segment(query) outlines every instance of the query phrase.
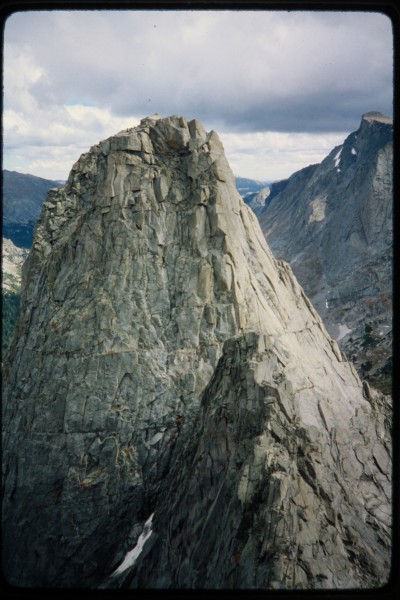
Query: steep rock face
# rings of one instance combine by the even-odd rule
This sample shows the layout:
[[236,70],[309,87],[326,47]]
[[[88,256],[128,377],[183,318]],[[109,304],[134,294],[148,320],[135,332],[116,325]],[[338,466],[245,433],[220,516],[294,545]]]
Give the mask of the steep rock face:
[[387,393],[391,392],[392,321],[393,177],[392,121],[379,113],[372,112],[363,116],[359,130],[348,136],[343,145],[335,148],[321,164],[308,167],[296,173],[274,193],[273,188],[264,211],[259,217],[261,226],[274,255],[288,261],[334,339],[355,363],[361,375]]
[[[369,464],[368,493],[373,505],[377,489],[382,493],[381,471],[389,474],[387,434],[374,434],[374,413],[356,373],[329,335],[286,264],[273,259],[255,217],[240,197],[216,133],[207,133],[197,121],[186,122],[183,117],[151,118],[92,147],[74,166],[64,189],[50,191],[36,228],[33,248],[24,266],[21,315],[4,374],[3,407],[3,558],[5,575],[12,584],[28,586],[99,586],[120,564],[130,547],[144,545],[143,527],[157,510],[159,499],[178,483],[172,467],[184,459],[188,442],[199,439],[197,424],[210,427],[207,416],[199,417],[201,396],[215,373],[210,389],[218,389],[223,343],[245,332],[259,332],[267,345],[261,383],[288,413],[288,437],[295,415],[301,428],[324,430],[326,443],[340,423],[347,445],[351,439],[347,424],[360,413],[365,413],[371,453],[376,445],[379,464],[364,456],[360,460]],[[249,452],[265,426],[264,412],[255,406],[256,425],[245,434],[250,439]],[[386,518],[372,514],[370,528],[384,531],[384,546],[387,554]],[[245,352],[237,367],[243,377],[252,362]],[[237,394],[234,372],[224,384]],[[386,495],[381,501],[385,515],[391,512]],[[197,531],[203,527],[204,512],[200,510]],[[388,575],[381,559],[381,580]],[[247,459],[237,437],[238,453]],[[119,576],[110,579],[112,585],[119,585]],[[203,584],[210,587],[218,573]],[[201,580],[190,574],[187,581]],[[212,402],[219,403],[219,391]],[[143,586],[153,583],[145,577]],[[345,484],[341,494],[349,493]]]
[[[344,397],[338,397],[339,407],[321,390],[308,388],[308,399],[298,400],[288,391],[297,387],[292,375],[294,367],[282,362],[282,349],[268,335],[247,333],[227,341],[217,369],[203,396],[197,427],[171,478],[171,484],[152,517],[152,529],[142,553],[133,568],[110,579],[126,586],[135,587],[282,589],[359,588],[380,586],[389,570],[390,515],[387,511],[390,494],[390,462],[387,457],[390,444],[387,427],[390,412],[384,396],[374,391],[355,411]],[[301,415],[301,403],[307,403],[307,416]],[[373,460],[368,456],[371,438]]]

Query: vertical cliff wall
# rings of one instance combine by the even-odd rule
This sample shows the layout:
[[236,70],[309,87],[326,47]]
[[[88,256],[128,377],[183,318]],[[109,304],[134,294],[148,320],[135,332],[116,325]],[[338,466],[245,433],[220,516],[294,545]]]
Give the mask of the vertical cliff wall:
[[[223,587],[227,570],[222,564],[212,576],[194,567],[199,557],[188,549],[186,576],[178,559],[170,556],[171,576],[155,581],[144,565],[140,575],[130,569],[109,579],[149,525],[151,514],[160,532],[172,521],[164,511],[177,500],[167,494],[199,495],[199,509],[194,514],[193,542],[201,549],[207,522],[212,522],[207,503],[215,499],[215,480],[233,482],[225,489],[232,502],[233,537],[239,526],[241,543],[253,536],[251,522],[244,520],[248,497],[271,498],[262,510],[281,510],[294,537],[301,529],[292,519],[292,501],[300,506],[299,490],[317,499],[303,501],[308,544],[316,544],[329,519],[336,524],[339,505],[351,506],[349,518],[358,511],[364,525],[355,524],[355,547],[367,530],[372,548],[381,546],[376,572],[369,578],[369,558],[353,569],[348,579],[311,576],[308,586],[385,581],[390,561],[390,440],[387,420],[378,420],[372,397],[331,338],[286,263],[273,259],[254,215],[242,202],[216,132],[207,133],[197,121],[186,122],[183,117],[151,118],[92,147],[74,166],[64,188],[50,191],[36,228],[33,248],[24,268],[21,312],[15,339],[4,368],[3,411],[3,566],[6,577],[14,585],[64,587],[138,585],[174,586]],[[229,401],[229,452],[221,449],[221,465],[207,449],[214,430],[212,413]],[[314,470],[295,461],[287,448],[300,437],[317,448],[310,461]],[[272,562],[262,550],[258,558],[265,563],[256,577],[241,575],[235,584],[258,586]],[[350,569],[350,560],[337,539],[346,531],[338,527],[328,543],[344,556],[343,570]],[[246,347],[236,366],[230,358],[239,335]],[[200,474],[185,458],[198,451],[204,462]],[[291,588],[308,583],[301,574],[283,583]],[[315,465],[326,453],[332,453],[330,470]],[[217,566],[221,551],[216,540],[209,557]],[[273,548],[275,537],[265,529],[265,548]],[[276,479],[282,479],[286,492],[275,495]],[[249,444],[242,444],[242,403],[246,415],[243,433]],[[276,425],[269,424],[271,410],[276,412]],[[251,554],[260,549],[255,536]],[[186,488],[185,472],[194,487]],[[180,476],[174,470],[185,461]],[[253,470],[253,454],[260,464]],[[160,545],[160,558],[168,550]],[[263,473],[281,472],[271,478]],[[226,551],[225,561],[235,559]],[[223,518],[218,527],[229,525]]]
[[372,112],[363,115],[359,129],[348,136],[342,145],[334,148],[321,164],[308,167],[292,175],[285,185],[273,184],[271,194],[260,217],[260,223],[269,245],[275,256],[287,260],[291,265],[296,276],[314,305],[332,336],[356,366],[361,376],[386,393],[391,394],[392,374],[393,215],[393,121],[379,113]]

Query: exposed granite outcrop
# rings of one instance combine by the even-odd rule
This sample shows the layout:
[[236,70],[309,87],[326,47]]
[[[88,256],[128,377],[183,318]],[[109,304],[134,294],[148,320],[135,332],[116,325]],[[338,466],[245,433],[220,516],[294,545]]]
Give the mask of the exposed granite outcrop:
[[391,393],[392,372],[393,210],[393,121],[376,111],[363,115],[359,129],[348,136],[343,145],[334,148],[321,164],[308,167],[292,175],[287,181],[272,185],[266,207],[259,217],[261,226],[269,245],[275,256],[287,260],[332,336],[355,364],[361,376],[387,393]]
[[[210,557],[215,562],[247,547],[249,557],[261,550],[259,574],[251,575],[248,561],[235,586],[257,586],[267,579],[273,588],[280,577],[286,587],[304,587],[306,581],[300,565],[293,579],[283,576],[287,562],[270,557],[276,539],[247,520],[255,497],[261,521],[266,518],[265,507],[282,512],[280,543],[302,540],[307,564],[312,564],[317,542],[324,531],[323,543],[346,571],[350,555],[343,552],[343,532],[355,514],[354,496],[363,493],[353,539],[355,561],[363,554],[361,536],[368,534],[371,547],[379,543],[377,565],[371,576],[368,556],[347,578],[323,572],[318,552],[310,586],[322,572],[320,586],[381,583],[387,579],[390,550],[390,442],[388,425],[376,412],[352,365],[342,355],[285,262],[273,259],[254,214],[242,201],[216,132],[207,133],[198,121],[187,122],[183,117],[151,118],[94,146],[76,162],[63,189],[50,191],[36,227],[34,245],[24,267],[21,314],[4,373],[3,406],[3,566],[6,577],[13,585],[54,587],[125,586],[117,570],[132,547],[141,560],[153,537],[148,530],[164,531],[172,508],[164,505],[182,494],[182,515],[186,515],[192,493],[199,495],[188,527],[198,551],[188,550],[188,568],[173,580],[179,560],[171,554],[171,577],[152,579],[144,562],[141,571],[123,570],[128,585],[137,585],[224,586],[226,566],[202,579],[192,561],[205,561],[202,545],[207,527],[208,503],[215,501],[216,481],[232,481],[223,491],[233,511],[222,512],[218,527],[235,523],[226,539],[239,540],[244,548],[217,548]],[[230,451],[219,434],[224,403],[230,406],[225,435]],[[310,513],[324,506],[334,529],[325,528],[324,517]],[[309,459],[293,458],[289,444],[300,446]],[[293,521],[294,504],[304,508],[306,521]],[[160,538],[159,554],[149,560],[163,560],[167,551]],[[346,508],[342,529],[336,524],[341,507]],[[200,452],[198,467],[189,462],[193,452]],[[311,498],[301,504],[300,489]],[[190,487],[181,479],[186,472]]]
[[[282,363],[278,347],[268,335],[248,333],[229,340],[211,382],[204,393],[201,410],[195,430],[170,479],[170,487],[161,498],[152,520],[152,531],[134,567],[113,578],[125,586],[136,587],[280,589],[373,588],[382,584],[382,575],[388,572],[391,518],[387,508],[391,493],[390,476],[390,439],[386,428],[390,413],[386,397],[377,392],[371,392],[354,412],[343,397],[334,408],[321,389],[309,390],[307,400],[287,391],[298,386],[291,376],[293,369]],[[300,404],[306,402],[308,414],[301,417]]]
[[19,293],[21,282],[21,272],[22,266],[28,254],[28,250],[15,246],[12,241],[6,238],[3,238],[2,243],[2,290],[10,292]]

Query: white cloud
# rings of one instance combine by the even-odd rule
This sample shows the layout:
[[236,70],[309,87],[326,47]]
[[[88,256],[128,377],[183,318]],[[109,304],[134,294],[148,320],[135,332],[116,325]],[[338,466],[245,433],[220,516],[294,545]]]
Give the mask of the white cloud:
[[[253,134],[219,134],[224,147],[228,161],[235,175],[248,177],[263,181],[269,181],[287,178],[296,171],[310,164],[321,162],[333,148],[343,142],[347,134],[294,134],[271,132],[260,132]],[[119,120],[111,119],[104,125],[102,136],[87,132],[78,144],[78,129],[73,135],[70,131],[68,138],[74,138],[74,143],[64,143],[57,146],[53,144],[28,145],[10,150],[6,154],[3,166],[7,169],[28,173],[51,179],[66,179],[72,166],[83,152],[87,152],[93,144],[127,127],[134,126],[138,123],[133,119],[128,122],[123,117]],[[75,107],[82,110],[80,117],[85,113],[85,107]]]
[[[23,45],[19,48],[9,44],[5,44],[5,52],[8,56],[4,66],[4,77],[6,87],[10,86],[12,92],[15,92],[26,87],[31,84],[36,82],[43,74],[43,69],[39,67],[34,63],[29,55],[29,48],[25,45]],[[14,100],[18,102],[18,97]]]
[[53,107],[52,111],[36,110],[35,121],[27,119],[24,115],[11,110],[5,110],[3,118],[4,139],[6,140],[2,166],[7,169],[20,171],[51,179],[66,179],[72,166],[83,152],[87,152],[92,145],[128,127],[136,126],[139,122],[138,118],[116,117],[107,109],[78,105],[66,105],[68,106]]
[[[216,129],[224,140],[235,172],[246,177],[257,171],[262,177],[279,178],[295,165],[300,168],[325,152],[327,136],[356,130],[363,112],[375,110],[390,114],[392,98],[392,35],[389,18],[378,13],[341,13],[250,11],[64,11],[17,12],[7,20],[5,30],[4,128],[5,164],[22,164],[26,155],[25,173],[30,168],[48,168],[66,171],[65,162],[53,149],[65,147],[66,157],[73,146],[79,151],[155,112],[165,116],[176,114],[201,120],[207,129]],[[253,138],[239,137],[239,133],[246,135],[254,134],[258,144],[254,152],[249,144]],[[27,148],[37,148],[36,160]],[[280,137],[268,137],[268,132],[281,133]],[[258,131],[267,137],[257,138]],[[297,134],[284,137],[284,132]],[[315,133],[312,139],[303,136]]]
[[269,181],[283,179],[306,166],[321,162],[334,147],[342,143],[347,136],[347,133],[317,134],[269,132],[259,132],[254,134],[220,134],[228,160],[233,171],[238,176],[245,176],[263,181]]
[[3,125],[6,150],[26,145],[51,146],[61,146],[71,144],[92,144],[121,130],[139,124],[139,119],[134,117],[119,117],[112,114],[109,109],[78,105],[53,106],[50,110],[36,109],[35,114],[35,119],[30,118],[25,114],[10,109],[4,111]]

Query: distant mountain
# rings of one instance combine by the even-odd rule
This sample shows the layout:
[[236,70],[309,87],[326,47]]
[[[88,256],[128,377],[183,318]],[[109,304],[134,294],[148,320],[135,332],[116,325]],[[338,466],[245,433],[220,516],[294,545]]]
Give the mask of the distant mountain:
[[29,174],[24,174],[13,171],[3,170],[3,237],[10,239],[17,247],[30,248],[32,244],[33,227],[39,215],[46,196],[49,189],[62,187],[62,184],[58,181],[49,180]]
[[349,135],[343,144],[333,149],[321,164],[310,166],[295,173],[288,179],[271,185],[269,198],[259,219],[267,241],[275,256],[288,261],[331,335],[356,365],[362,377],[387,392],[391,390],[392,348],[392,211],[393,199],[392,176],[393,161],[392,150],[393,125],[391,119],[373,111],[363,115],[359,129]]
[[254,180],[252,179],[240,177],[235,177],[236,188],[243,199],[248,193],[254,193],[259,191],[268,185],[269,182],[265,181]]
[[19,311],[21,276],[21,267],[32,245],[34,227],[49,189],[62,187],[62,182],[50,180],[28,174],[24,174],[13,171],[3,170],[2,205],[2,217],[3,221],[2,232],[2,354],[5,355],[10,345]]
[[287,186],[290,182],[293,186],[299,180],[306,178],[312,175],[318,165],[314,164],[306,167],[296,172],[286,179],[275,181],[269,185],[269,189],[268,204],[270,204],[273,198],[282,192]]
[[270,182],[265,181],[261,181],[238,177],[235,178],[236,184],[236,188],[242,197],[245,203],[252,209],[255,214],[259,214],[264,208],[266,199],[270,192]]

